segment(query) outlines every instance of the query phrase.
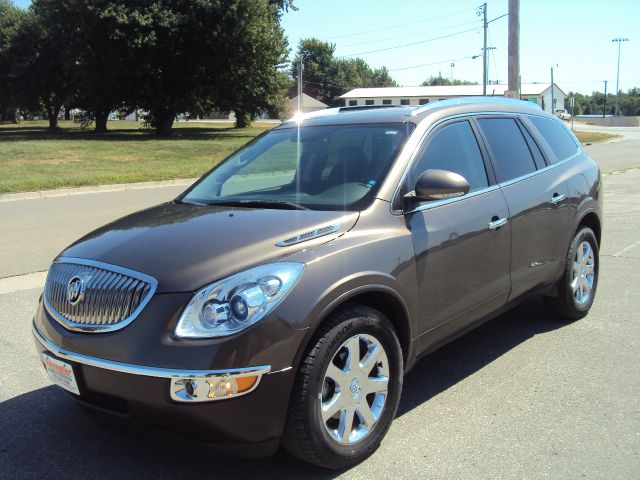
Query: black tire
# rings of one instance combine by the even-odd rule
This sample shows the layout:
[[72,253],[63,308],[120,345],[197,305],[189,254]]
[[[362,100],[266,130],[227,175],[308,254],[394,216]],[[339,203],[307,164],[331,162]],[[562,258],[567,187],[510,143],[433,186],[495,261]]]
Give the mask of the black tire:
[[[288,452],[304,461],[327,468],[337,469],[350,467],[359,463],[376,451],[395,417],[401,394],[403,370],[402,352],[399,341],[391,322],[381,313],[374,309],[362,305],[350,304],[341,309],[326,320],[312,339],[298,370],[291,397],[282,445]],[[329,365],[339,353],[343,344],[356,335],[362,335],[374,337],[383,348],[388,361],[388,380],[386,400],[377,420],[367,434],[363,438],[348,445],[341,444],[329,434],[321,415],[321,405],[326,372]]]
[[[546,307],[549,312],[558,317],[569,320],[576,320],[582,318],[587,315],[593,303],[596,293],[599,274],[599,257],[598,244],[594,233],[589,227],[582,227],[578,231],[573,239],[569,249],[565,270],[561,278],[558,283],[556,297],[545,297],[544,302]],[[586,241],[590,246],[593,252],[594,264],[593,270],[594,272],[592,285],[589,297],[585,302],[581,303],[576,299],[572,285],[574,278],[574,262],[578,249]]]

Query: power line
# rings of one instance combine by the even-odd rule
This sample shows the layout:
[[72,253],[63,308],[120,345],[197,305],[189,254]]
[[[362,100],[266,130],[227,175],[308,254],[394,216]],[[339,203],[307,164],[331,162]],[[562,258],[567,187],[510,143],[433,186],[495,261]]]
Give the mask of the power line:
[[325,37],[325,40],[355,36],[384,31],[427,22],[460,14],[460,13],[469,12],[469,9],[466,9],[435,17],[432,17],[425,19],[408,23],[400,24],[372,30],[357,32],[348,34],[344,34],[335,36]]
[[427,43],[438,40],[451,37],[469,32],[478,30],[478,27],[469,29],[449,34],[431,38],[426,40],[399,45],[394,46],[375,50],[344,55],[340,56],[343,58],[352,57],[385,51],[394,50],[400,48],[422,44]]
[[481,21],[477,20],[449,26],[435,29],[418,32],[411,34],[405,34],[371,41],[352,43],[353,44],[340,45],[341,48],[368,44],[379,43],[400,38],[404,38],[414,36],[440,31],[473,24],[477,24]]
[[430,63],[411,66],[392,69],[388,69],[389,72],[399,71],[406,70],[423,67],[435,65],[452,62],[458,62],[474,58],[471,55],[466,57],[457,58],[445,60]]

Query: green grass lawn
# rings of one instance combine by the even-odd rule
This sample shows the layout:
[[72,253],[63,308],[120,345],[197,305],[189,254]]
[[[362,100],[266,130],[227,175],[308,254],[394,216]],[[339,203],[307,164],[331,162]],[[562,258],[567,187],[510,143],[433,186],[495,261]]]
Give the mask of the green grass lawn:
[[616,138],[620,138],[620,135],[610,134],[601,132],[581,131],[574,131],[575,135],[582,144],[590,143],[594,143],[605,142]]
[[108,123],[109,133],[100,135],[81,129],[75,122],[61,121],[59,131],[49,132],[45,121],[27,121],[18,125],[8,124],[0,125],[0,193],[40,190],[88,185],[111,184],[198,177],[233,151],[275,124],[257,123],[251,128],[235,130],[230,123],[182,122],[175,124],[172,136],[158,137],[141,128],[140,123],[125,121],[113,121]]

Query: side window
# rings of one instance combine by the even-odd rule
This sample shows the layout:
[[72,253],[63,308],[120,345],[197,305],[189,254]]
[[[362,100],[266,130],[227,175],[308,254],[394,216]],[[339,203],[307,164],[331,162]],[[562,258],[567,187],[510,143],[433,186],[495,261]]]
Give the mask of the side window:
[[562,124],[552,119],[542,117],[528,116],[529,119],[534,125],[544,138],[557,158],[551,159],[551,163],[556,163],[573,155],[577,152],[578,146],[572,137]]
[[526,142],[515,120],[511,118],[481,118],[478,121],[490,148],[493,154],[498,182],[504,182],[527,174],[535,171],[536,167],[532,155]]
[[419,176],[427,169],[438,169],[452,171],[465,177],[470,185],[470,191],[478,190],[488,186],[488,181],[483,159],[474,133],[468,121],[463,121],[447,125],[437,131],[431,138],[425,148],[418,154],[418,158],[410,173],[408,187],[412,190]]
[[539,170],[547,166],[543,155],[540,149],[527,129],[521,124],[520,127],[523,134],[529,147],[530,151],[533,156],[536,165]]

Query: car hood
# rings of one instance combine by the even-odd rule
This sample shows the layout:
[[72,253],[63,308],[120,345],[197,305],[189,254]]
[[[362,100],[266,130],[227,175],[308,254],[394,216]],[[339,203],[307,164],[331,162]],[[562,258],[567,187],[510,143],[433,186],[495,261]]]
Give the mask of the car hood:
[[[153,276],[158,282],[158,293],[193,291],[208,283],[259,264],[278,261],[301,250],[336,238],[353,227],[360,215],[356,212],[348,212],[246,208],[167,203],[129,215],[90,233],[63,251],[60,256],[93,260],[127,268]],[[331,225],[337,225],[329,235],[313,238],[283,247],[275,243]]]

